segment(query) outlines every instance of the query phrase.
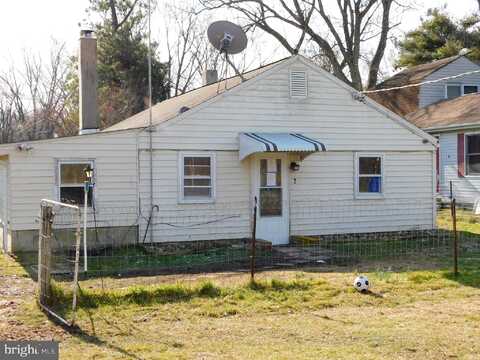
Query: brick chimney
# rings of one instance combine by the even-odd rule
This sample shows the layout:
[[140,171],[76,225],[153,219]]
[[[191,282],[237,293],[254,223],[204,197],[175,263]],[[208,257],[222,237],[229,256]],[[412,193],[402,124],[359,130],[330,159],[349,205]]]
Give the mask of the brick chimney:
[[202,74],[202,85],[209,85],[218,81],[218,74],[217,70],[211,70],[205,69]]
[[97,57],[97,41],[92,30],[81,30],[80,37],[79,62],[79,135],[93,133],[99,131],[97,96],[97,71],[96,67]]

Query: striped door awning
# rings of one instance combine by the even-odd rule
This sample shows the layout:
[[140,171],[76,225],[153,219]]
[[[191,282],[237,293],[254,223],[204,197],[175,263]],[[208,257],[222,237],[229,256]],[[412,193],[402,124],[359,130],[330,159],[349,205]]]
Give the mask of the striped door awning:
[[240,133],[239,137],[240,143],[239,155],[241,160],[242,160],[252,154],[263,152],[315,152],[326,151],[326,148],[324,144],[316,140],[297,133]]

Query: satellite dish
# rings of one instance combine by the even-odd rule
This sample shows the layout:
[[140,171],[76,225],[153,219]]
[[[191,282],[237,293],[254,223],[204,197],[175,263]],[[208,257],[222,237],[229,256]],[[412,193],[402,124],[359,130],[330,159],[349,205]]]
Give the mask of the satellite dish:
[[208,38],[211,44],[219,51],[230,55],[242,52],[247,47],[247,38],[242,28],[234,23],[227,21],[216,21],[209,25],[207,32]]

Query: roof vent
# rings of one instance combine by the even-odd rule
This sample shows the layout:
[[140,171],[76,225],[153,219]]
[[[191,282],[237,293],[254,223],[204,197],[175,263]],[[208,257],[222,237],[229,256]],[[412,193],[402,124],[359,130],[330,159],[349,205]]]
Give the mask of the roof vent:
[[180,114],[185,112],[191,109],[187,106],[182,106],[179,110],[179,112]]
[[291,98],[307,98],[307,72],[303,70],[292,70],[290,73],[290,94]]

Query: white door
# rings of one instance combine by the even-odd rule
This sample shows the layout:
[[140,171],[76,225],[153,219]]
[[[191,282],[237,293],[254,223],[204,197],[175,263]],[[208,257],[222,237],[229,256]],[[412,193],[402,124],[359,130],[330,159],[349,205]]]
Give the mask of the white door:
[[257,155],[252,162],[253,195],[258,199],[256,238],[270,241],[274,245],[289,244],[289,220],[288,179],[287,154],[276,154],[267,154]]

